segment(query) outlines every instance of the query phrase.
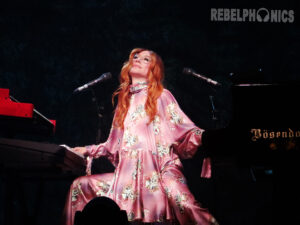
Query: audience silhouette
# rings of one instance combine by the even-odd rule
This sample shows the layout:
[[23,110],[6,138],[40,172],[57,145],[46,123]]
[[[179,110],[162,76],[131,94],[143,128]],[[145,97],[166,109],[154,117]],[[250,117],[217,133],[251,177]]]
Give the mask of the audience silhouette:
[[125,225],[129,225],[129,223],[127,217],[126,211],[120,209],[118,205],[111,199],[106,197],[97,197],[93,199],[84,207],[85,208],[81,211],[77,211],[75,215],[74,221],[74,225],[101,225],[112,224]]

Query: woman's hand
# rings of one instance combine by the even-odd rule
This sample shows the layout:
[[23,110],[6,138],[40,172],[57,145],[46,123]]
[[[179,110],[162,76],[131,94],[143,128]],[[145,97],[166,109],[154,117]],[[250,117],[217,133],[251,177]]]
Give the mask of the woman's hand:
[[87,150],[86,147],[75,147],[71,149],[73,150],[71,151],[73,151],[84,156],[88,155],[87,154]]

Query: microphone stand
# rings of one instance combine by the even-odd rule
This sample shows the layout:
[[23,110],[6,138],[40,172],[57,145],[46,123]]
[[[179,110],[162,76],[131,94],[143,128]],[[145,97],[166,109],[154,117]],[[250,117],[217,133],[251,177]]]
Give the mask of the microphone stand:
[[212,118],[213,124],[215,129],[218,128],[218,121],[219,119],[217,113],[218,115],[218,110],[215,108],[214,97],[213,95],[209,95],[209,98],[212,110],[211,111],[212,115],[211,120]]
[[[219,112],[216,107],[215,104],[215,98],[217,90],[213,87],[209,86],[211,87],[211,92],[208,97],[209,97],[209,99],[211,107],[211,119],[213,126],[213,130],[215,130],[219,129],[218,124],[219,126]],[[215,168],[214,168],[217,163],[218,165],[218,162],[216,162],[215,158],[209,155],[208,156],[207,158],[210,159],[212,168],[211,169],[212,177],[214,177],[214,172]],[[213,191],[213,193],[216,193],[217,191],[217,185],[215,179],[212,179],[211,182],[211,188]],[[212,200],[211,201],[212,207],[215,207],[217,203],[216,204],[216,199],[214,194],[211,197]]]
[[[212,94],[209,95],[209,99],[211,106],[211,118],[213,123],[213,127],[216,129],[218,128],[218,124],[219,118],[218,113],[220,112],[216,109],[215,104],[215,96]],[[213,87],[212,89],[215,94],[216,91]]]
[[103,116],[102,112],[104,108],[103,106],[100,106],[99,102],[96,96],[95,90],[94,90],[92,86],[90,89],[92,94],[92,100],[94,103],[96,107],[97,116],[98,120],[98,123],[96,137],[96,143],[99,144],[101,140],[102,136],[102,133],[101,128],[103,125]]

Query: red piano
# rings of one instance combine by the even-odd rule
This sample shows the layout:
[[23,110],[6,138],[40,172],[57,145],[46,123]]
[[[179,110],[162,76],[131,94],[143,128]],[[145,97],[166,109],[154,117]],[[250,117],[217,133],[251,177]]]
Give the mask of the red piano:
[[28,118],[32,118],[33,114],[33,110],[34,108],[33,104],[29,103],[23,103],[15,102],[10,99],[9,93],[9,89],[4,89],[0,88],[0,115],[9,116],[21,117]]
[[[41,142],[40,140],[46,140],[55,135],[56,120],[50,120],[37,111],[32,103],[21,103],[9,94],[9,89],[0,88],[0,168],[9,169],[10,170],[14,168],[22,172],[41,173],[45,176],[45,169],[51,173],[54,171],[55,176],[62,174],[57,172],[58,170],[62,172],[65,171],[72,174],[80,174],[84,173],[85,162],[83,158],[61,146],[56,144],[48,143],[48,141]],[[31,138],[36,136],[39,141],[25,140],[28,135]]]
[[[37,215],[40,205],[39,203],[44,201],[42,193],[44,193],[47,183],[43,181],[62,180],[60,179],[72,180],[77,176],[85,174],[85,161],[83,157],[75,153],[60,145],[48,142],[54,136],[56,124],[56,120],[49,120],[35,109],[34,105],[30,103],[22,103],[18,101],[9,94],[9,89],[0,89],[0,179],[4,188],[3,193],[4,199],[4,211],[2,220],[4,225],[15,224],[37,224],[36,218],[31,215]],[[31,187],[37,188],[34,200],[30,198],[26,199],[27,193],[25,188],[29,183]],[[23,140],[28,138],[40,140],[39,141]],[[34,201],[35,198],[36,204],[29,203],[29,201]]]
[[49,120],[35,109],[33,104],[29,103],[21,103],[11,96],[10,97],[9,89],[0,88],[0,125],[1,129],[0,133],[5,136],[9,137],[13,137],[16,133],[33,133],[47,135],[51,135],[55,133],[56,121],[54,120]]

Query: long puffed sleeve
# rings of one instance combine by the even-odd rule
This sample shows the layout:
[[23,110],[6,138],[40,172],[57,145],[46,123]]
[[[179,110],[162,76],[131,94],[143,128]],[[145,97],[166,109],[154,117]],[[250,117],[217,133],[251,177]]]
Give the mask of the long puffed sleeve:
[[[176,100],[172,94],[167,90],[165,88],[159,100],[159,102],[161,109],[159,110],[163,115],[160,116],[165,118],[164,119],[168,128],[168,135],[172,141],[171,146],[176,153],[182,158],[185,159],[193,157],[197,151],[198,147],[202,144],[202,135],[204,130],[196,126],[189,118],[180,108]],[[201,177],[210,178],[211,176],[211,163],[209,158],[206,158],[203,160]]]
[[118,152],[120,148],[123,134],[123,130],[120,128],[113,125],[112,126],[109,135],[109,136],[106,142],[96,145],[92,145],[86,146],[87,150],[87,153],[88,157],[94,158],[105,157],[109,159],[114,166],[118,165]]
[[196,126],[180,108],[175,98],[169,91],[165,89],[162,94],[161,98],[160,98],[163,109],[162,110],[164,115],[161,115],[164,117],[168,127],[173,140],[173,145],[172,145],[174,149],[180,157],[185,159],[190,158],[196,153],[197,149],[202,143],[202,134],[204,130]]

